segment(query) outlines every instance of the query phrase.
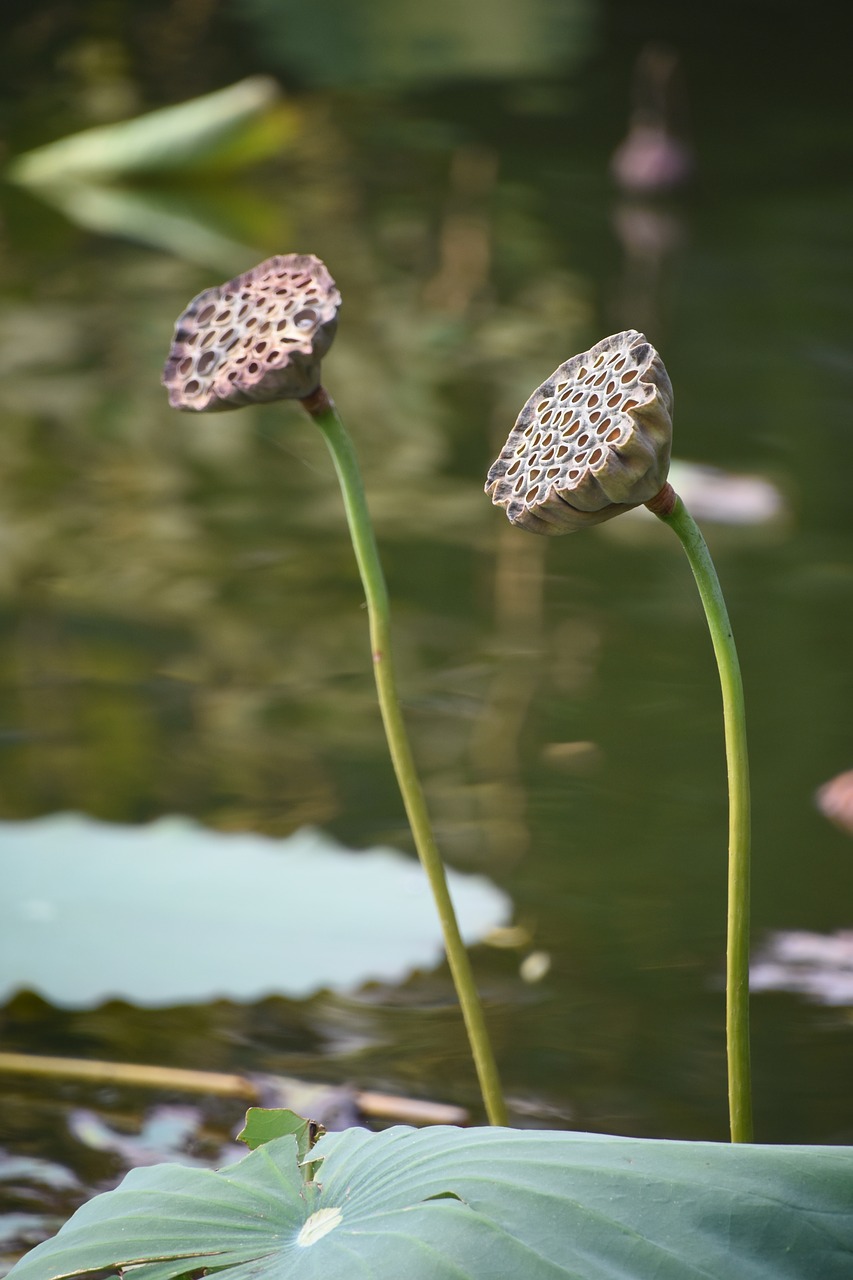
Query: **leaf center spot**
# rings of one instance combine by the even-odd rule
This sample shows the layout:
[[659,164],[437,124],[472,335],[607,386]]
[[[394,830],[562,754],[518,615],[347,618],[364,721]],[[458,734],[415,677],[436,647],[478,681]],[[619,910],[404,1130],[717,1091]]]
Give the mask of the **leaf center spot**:
[[302,1247],[307,1247],[315,1243],[341,1223],[343,1215],[340,1207],[321,1209],[311,1214],[300,1230],[296,1243]]

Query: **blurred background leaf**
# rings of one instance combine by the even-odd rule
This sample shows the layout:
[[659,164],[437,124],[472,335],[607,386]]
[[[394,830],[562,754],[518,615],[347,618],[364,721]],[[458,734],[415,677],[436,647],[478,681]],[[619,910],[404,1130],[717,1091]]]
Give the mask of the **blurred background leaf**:
[[272,78],[256,76],[192,101],[166,107],[132,119],[92,128],[50,143],[16,159],[8,171],[14,181],[35,185],[73,181],[97,181],[141,175],[171,173],[181,176],[200,173],[215,174],[249,165],[278,152],[297,134],[299,116],[296,109],[282,104],[277,84]]

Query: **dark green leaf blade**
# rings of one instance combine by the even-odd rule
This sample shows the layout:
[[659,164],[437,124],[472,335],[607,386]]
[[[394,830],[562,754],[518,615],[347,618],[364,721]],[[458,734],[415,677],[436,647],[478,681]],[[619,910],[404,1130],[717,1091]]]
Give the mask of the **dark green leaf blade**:
[[76,1212],[56,1237],[36,1247],[15,1268],[18,1280],[82,1275],[88,1272],[146,1262],[182,1260],[172,1273],[176,1275],[203,1266],[219,1268],[257,1259],[274,1250],[282,1239],[299,1231],[305,1216],[305,1184],[297,1164],[295,1138],[285,1136],[219,1171],[164,1165],[130,1171],[117,1189],[96,1197]]
[[305,1154],[310,1148],[310,1134],[311,1122],[289,1109],[252,1107],[247,1111],[245,1125],[237,1136],[238,1140],[243,1142],[252,1150],[279,1137],[291,1135],[296,1138],[299,1155]]
[[377,1134],[355,1129],[324,1137],[312,1151],[319,1186],[303,1182],[292,1136],[275,1139],[219,1174],[167,1166],[135,1172],[118,1189],[84,1207],[54,1240],[41,1245],[13,1271],[14,1280],[52,1280],[122,1263],[179,1257],[172,1272],[157,1270],[156,1280],[166,1280],[200,1264],[225,1272],[223,1280],[422,1280],[628,1280],[734,1280],[848,1280],[853,1271],[853,1148],[738,1146],[641,1140],[568,1133],[396,1128]]

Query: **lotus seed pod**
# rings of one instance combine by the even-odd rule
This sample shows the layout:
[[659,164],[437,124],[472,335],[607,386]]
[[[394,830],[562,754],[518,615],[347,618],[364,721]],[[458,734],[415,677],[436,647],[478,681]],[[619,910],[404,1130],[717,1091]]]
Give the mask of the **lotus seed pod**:
[[173,408],[201,412],[221,411],[288,398],[304,399],[319,388],[321,360],[333,341],[341,297],[324,263],[314,256],[293,254],[273,257],[226,284],[200,292],[178,319],[163,377]]
[[504,506],[511,522],[536,533],[556,535],[600,523],[654,498],[665,484],[670,461],[673,393],[663,362],[643,334],[630,329],[607,338],[561,365],[533,394],[524,407],[500,455],[489,472],[486,489],[495,504]]

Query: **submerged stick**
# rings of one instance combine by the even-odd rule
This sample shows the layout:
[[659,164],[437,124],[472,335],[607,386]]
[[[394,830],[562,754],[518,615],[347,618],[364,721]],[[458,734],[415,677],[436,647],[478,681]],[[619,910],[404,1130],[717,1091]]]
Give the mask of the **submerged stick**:
[[[0,1074],[19,1075],[28,1077],[76,1080],[96,1085],[110,1085],[203,1094],[237,1099],[256,1105],[263,1105],[267,1085],[271,1083],[283,1091],[322,1088],[307,1082],[285,1077],[267,1076],[261,1081],[242,1075],[153,1065],[67,1058],[7,1052],[0,1052]],[[359,1111],[365,1118],[388,1119],[415,1125],[466,1125],[469,1119],[468,1112],[462,1107],[426,1100],[407,1098],[370,1090],[355,1090],[352,1096]]]

